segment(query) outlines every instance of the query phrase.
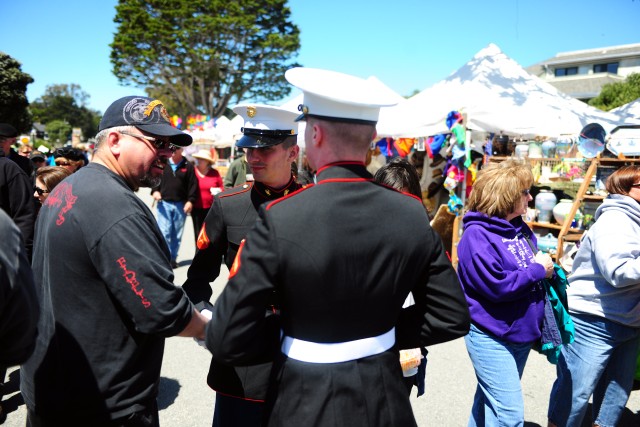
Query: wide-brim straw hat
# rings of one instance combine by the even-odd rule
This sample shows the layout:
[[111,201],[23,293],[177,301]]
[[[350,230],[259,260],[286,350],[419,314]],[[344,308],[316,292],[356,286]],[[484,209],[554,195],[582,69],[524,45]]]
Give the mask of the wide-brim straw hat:
[[200,150],[191,156],[195,158],[209,161],[212,164],[216,164],[218,158],[217,151],[215,157],[212,157],[211,152],[210,150],[202,149],[200,149]]

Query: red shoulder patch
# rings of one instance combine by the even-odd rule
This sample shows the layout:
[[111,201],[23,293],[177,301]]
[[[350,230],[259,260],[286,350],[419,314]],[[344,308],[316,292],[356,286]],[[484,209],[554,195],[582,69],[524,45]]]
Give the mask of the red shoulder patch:
[[207,248],[209,246],[210,242],[210,241],[206,232],[206,222],[202,227],[199,233],[197,241],[197,247],[199,250],[203,250]]
[[243,239],[238,249],[236,256],[229,272],[229,276],[228,279],[230,279],[236,275],[241,265],[241,263],[240,259],[245,243],[245,239]]

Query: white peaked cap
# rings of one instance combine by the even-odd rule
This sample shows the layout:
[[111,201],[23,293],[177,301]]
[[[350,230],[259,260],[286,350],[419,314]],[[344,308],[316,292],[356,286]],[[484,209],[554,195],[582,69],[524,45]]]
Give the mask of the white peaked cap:
[[279,144],[283,142],[288,138],[297,134],[298,125],[295,120],[297,114],[293,112],[280,107],[257,104],[242,104],[236,106],[232,109],[235,113],[242,117],[244,121],[244,125],[242,129],[243,135],[236,143],[236,147],[247,148],[255,148],[271,146]]
[[295,121],[297,114],[280,107],[257,104],[241,104],[232,108],[233,112],[239,115],[243,118],[245,128],[265,130],[291,130],[294,135],[297,131],[297,124]]
[[353,76],[333,71],[311,68],[297,67],[286,71],[285,78],[294,86],[303,91],[303,103],[298,107],[302,114],[296,120],[303,120],[307,115],[314,116],[329,120],[366,123],[375,124],[378,120],[380,108],[397,104],[397,100],[393,99],[388,93],[384,93],[370,81]]

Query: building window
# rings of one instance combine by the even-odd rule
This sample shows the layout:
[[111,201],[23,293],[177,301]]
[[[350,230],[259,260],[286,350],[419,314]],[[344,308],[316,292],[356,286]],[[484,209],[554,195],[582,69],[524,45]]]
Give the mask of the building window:
[[566,67],[564,68],[556,68],[554,72],[555,76],[557,77],[562,76],[577,75],[578,73],[578,67]]
[[597,64],[596,63],[593,67],[593,72],[596,73],[608,73],[617,74],[619,64],[616,62],[613,63]]

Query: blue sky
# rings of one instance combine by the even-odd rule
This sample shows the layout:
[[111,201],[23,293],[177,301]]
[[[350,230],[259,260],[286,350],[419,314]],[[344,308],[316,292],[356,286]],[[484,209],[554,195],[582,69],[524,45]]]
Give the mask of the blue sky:
[[[475,53],[492,43],[524,67],[549,58],[560,52],[635,43],[640,43],[640,0],[460,0],[453,2],[425,0],[289,0],[293,22],[301,29],[301,49],[296,60],[304,66],[330,69],[365,77],[374,75],[401,95],[406,96],[417,90],[422,90],[445,78],[472,58]],[[76,83],[91,96],[88,106],[103,112],[113,100],[125,95],[142,94],[143,90],[121,86],[111,72],[109,44],[116,29],[113,20],[117,0],[0,0],[0,15],[4,19],[0,31],[0,49],[22,63],[22,69],[36,80],[28,88],[27,96],[31,102],[43,94],[48,84]]]

